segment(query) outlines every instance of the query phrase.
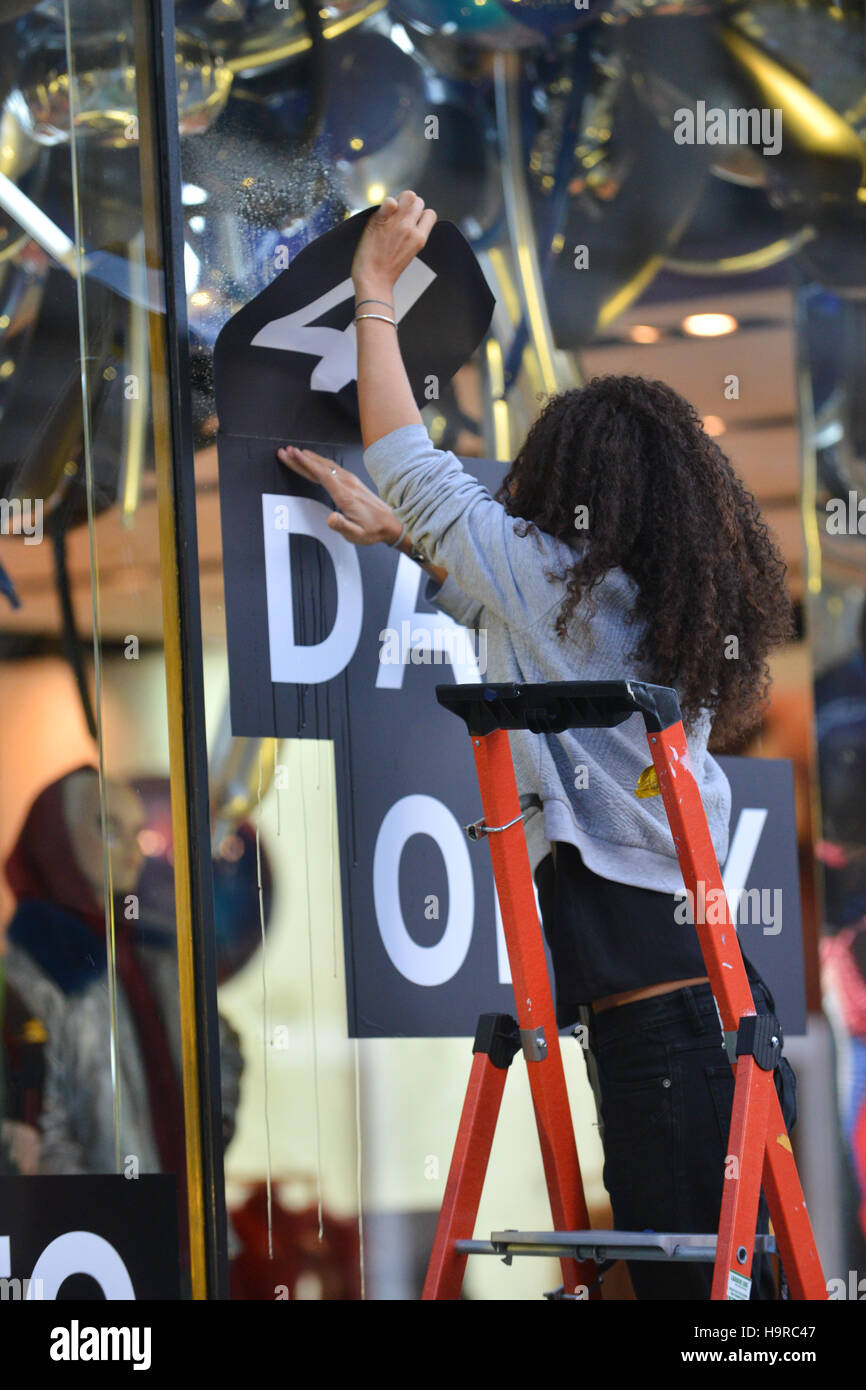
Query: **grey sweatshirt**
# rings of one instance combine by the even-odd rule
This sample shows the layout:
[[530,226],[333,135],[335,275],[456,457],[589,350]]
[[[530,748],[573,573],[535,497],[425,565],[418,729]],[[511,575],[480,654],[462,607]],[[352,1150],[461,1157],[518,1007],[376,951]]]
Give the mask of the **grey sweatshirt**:
[[[652,671],[629,655],[644,633],[641,624],[627,622],[638,586],[620,568],[610,569],[593,591],[591,602],[581,599],[572,616],[566,640],[560,643],[553,626],[567,587],[564,580],[549,581],[547,571],[561,573],[577,559],[573,548],[545,533],[518,535],[515,521],[453,454],[435,449],[423,424],[398,427],[365,450],[364,463],[379,492],[432,563],[449,571],[441,587],[429,578],[424,597],[464,627],[487,630],[487,683],[534,683],[575,680],[635,679],[653,681]],[[509,737],[519,793],[538,795],[542,807],[525,817],[526,836],[532,872],[555,840],[575,844],[589,870],[613,881],[671,893],[683,890],[683,881],[661,797],[639,799],[635,795],[638,777],[652,762],[642,715],[636,713],[616,728],[568,730],[551,736],[511,730]],[[687,741],[717,857],[723,865],[728,849],[731,792],[727,777],[706,748],[712,720],[705,710]],[[577,547],[588,542],[576,532]]]

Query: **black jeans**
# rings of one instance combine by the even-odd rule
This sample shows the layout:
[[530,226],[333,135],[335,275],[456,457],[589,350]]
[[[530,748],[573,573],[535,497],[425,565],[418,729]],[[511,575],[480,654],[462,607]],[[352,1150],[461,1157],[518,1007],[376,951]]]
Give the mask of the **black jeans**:
[[[734,1083],[733,1073],[721,1044],[721,1029],[709,983],[684,988],[589,1015],[589,1046],[596,1064],[605,1156],[603,1180],[611,1200],[616,1230],[714,1233],[718,1230]],[[713,1270],[711,1265],[660,1261],[628,1261],[629,1270],[637,1299],[709,1300]],[[775,1069],[774,1080],[788,1131],[796,1121],[796,1078],[784,1057]],[[754,1257],[751,1298],[772,1300],[778,1297],[769,1257]],[[775,1012],[771,994],[763,982],[751,982],[757,1013]],[[757,1230],[767,1232],[768,1212],[762,1196]]]

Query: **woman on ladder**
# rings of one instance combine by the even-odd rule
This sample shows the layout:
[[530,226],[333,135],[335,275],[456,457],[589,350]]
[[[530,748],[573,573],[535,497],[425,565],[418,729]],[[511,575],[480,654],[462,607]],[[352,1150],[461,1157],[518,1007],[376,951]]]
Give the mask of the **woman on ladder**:
[[[388,543],[415,558],[430,575],[424,596],[464,626],[487,629],[488,681],[524,683],[633,678],[676,688],[690,754],[719,863],[727,856],[731,797],[728,781],[706,746],[712,728],[716,746],[734,747],[758,724],[770,682],[766,654],[793,633],[784,565],[755,503],[688,403],[662,382],[606,376],[549,400],[493,498],[450,453],[434,449],[413,397],[395,331],[393,284],[427,240],[437,216],[413,191],[385,201],[363,231],[353,265],[358,353],[358,386],[365,466],[379,488],[378,498],[353,475],[309,450],[279,449],[283,463],[326,488],[337,508],[328,523],[351,543]],[[694,927],[685,908],[682,876],[661,798],[636,799],[635,788],[648,759],[644,722],[637,713],[616,728],[509,735],[519,791],[537,806],[526,818],[526,836],[553,965],[558,1025],[568,1028],[588,1005],[589,1045],[603,1129],[604,1177],[617,1229],[707,1233],[717,1230],[734,1081],[720,1042],[720,1023]],[[713,1268],[706,1264],[631,1261],[629,1268],[638,1299],[709,1299]],[[796,1081],[784,1058],[774,1074],[788,1130],[796,1119]],[[777,1298],[769,1259],[760,1255],[753,1262],[752,1298]],[[771,994],[747,960],[757,1012],[775,1011]],[[767,1230],[763,1199],[758,1229]]]

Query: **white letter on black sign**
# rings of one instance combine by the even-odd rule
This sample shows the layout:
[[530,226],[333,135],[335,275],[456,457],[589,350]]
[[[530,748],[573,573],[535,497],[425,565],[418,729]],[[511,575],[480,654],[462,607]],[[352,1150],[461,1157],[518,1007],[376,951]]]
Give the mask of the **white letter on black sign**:
[[[444,636],[440,651],[451,663],[457,683],[480,683],[478,664],[474,655],[469,629],[462,627],[445,613],[421,613],[416,611],[419,589],[424,573],[407,555],[400,555],[388,616],[388,631],[398,635],[405,631],[421,637],[416,649],[432,655],[434,647],[433,634],[440,631]],[[402,660],[383,661],[381,652],[376,679],[376,688],[401,689],[409,656],[395,635],[395,643],[402,654]],[[423,659],[415,664],[425,664]]]
[[736,828],[731,840],[723,874],[723,883],[730,910],[731,921],[736,926],[741,893],[745,887],[768,814],[767,809],[745,808],[740,811]]
[[[327,526],[330,509],[315,500],[279,494],[262,494],[271,681],[316,684],[330,680],[344,669],[352,658],[360,637],[363,615],[363,598],[360,566],[355,547]],[[312,537],[326,548],[334,564],[337,586],[337,610],[332,630],[325,639],[313,645],[296,645],[294,635],[290,549],[290,538],[294,533]]]
[[[343,330],[313,323],[328,311],[353,296],[355,291],[352,279],[348,278],[314,301],[298,310],[267,323],[252,338],[251,345],[311,355],[320,359],[310,378],[310,389],[338,393],[357,377],[357,352],[355,324],[351,323]],[[399,322],[436,277],[435,272],[415,257],[394,284],[394,321]]]
[[[471,862],[463,831],[447,807],[433,797],[413,793],[393,805],[381,824],[374,853],[373,878],[375,910],[381,938],[394,967],[410,982],[423,986],[438,986],[452,978],[464,963],[470,944],[474,917],[474,888]],[[402,852],[409,838],[417,834],[426,835],[435,841],[444,859],[448,882],[448,916],[441,939],[433,946],[419,946],[406,931],[399,894],[399,874]]]
[[76,1273],[87,1274],[99,1284],[107,1300],[135,1300],[135,1292],[126,1265],[115,1247],[96,1233],[84,1231],[72,1231],[55,1238],[44,1248],[33,1269],[27,1295],[28,1299],[35,1297],[34,1289],[39,1288],[38,1280],[42,1280],[42,1295],[47,1300],[55,1300],[61,1286],[67,1278]]

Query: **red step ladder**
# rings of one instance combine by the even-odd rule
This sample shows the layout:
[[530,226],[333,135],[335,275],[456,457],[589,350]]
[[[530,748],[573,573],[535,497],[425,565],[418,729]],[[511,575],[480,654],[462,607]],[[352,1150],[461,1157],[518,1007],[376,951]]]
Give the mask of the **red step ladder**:
[[[422,1299],[459,1299],[468,1254],[552,1254],[560,1259],[563,1284],[550,1298],[600,1297],[597,1262],[630,1256],[713,1261],[712,1300],[748,1299],[753,1253],[778,1248],[792,1299],[824,1300],[828,1297],[793,1154],[772,1077],[782,1049],[782,1032],[775,1016],[757,1015],[699,791],[691,765],[676,691],[637,680],[513,685],[437,685],[438,702],[464,720],[472,740],[485,819],[466,828],[471,838],[488,837],[512,975],[517,1021],[505,1015],[482,1015],[474,1045],[474,1057]],[[637,712],[643,715],[657,784],[664,803],[684,881],[692,903],[711,901],[722,907],[712,925],[697,919],[696,928],[736,1076],[726,1167],[718,1234],[630,1233],[590,1230],[563,1068],[554,1009],[507,731],[521,729],[541,735],[573,728],[615,727]],[[555,1232],[494,1232],[489,1243],[472,1239],[509,1064],[521,1048],[525,1056]],[[776,1238],[755,1235],[762,1185]]]

